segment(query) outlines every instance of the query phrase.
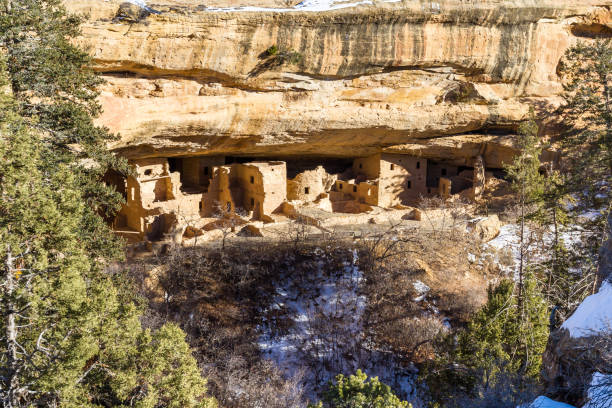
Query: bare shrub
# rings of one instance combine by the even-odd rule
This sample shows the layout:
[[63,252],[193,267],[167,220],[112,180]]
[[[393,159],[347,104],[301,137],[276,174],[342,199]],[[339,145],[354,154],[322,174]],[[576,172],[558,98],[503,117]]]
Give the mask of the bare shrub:
[[224,386],[218,403],[225,408],[299,408],[304,406],[304,395],[301,383],[303,376],[299,373],[289,379],[284,378],[275,364],[267,360],[262,360],[252,364],[239,355],[233,355],[226,361],[222,370],[214,369],[205,369],[204,373],[209,378],[215,378],[216,385],[223,384]]
[[492,407],[499,408],[513,408],[523,406],[533,401],[540,391],[537,384],[518,375],[505,372],[501,372],[496,377],[494,382],[483,383],[478,386],[473,395],[459,394],[446,405],[450,408],[488,408]]
[[[193,247],[183,248],[177,247],[141,266],[140,277],[143,293],[149,300],[150,308],[145,320],[149,326],[159,325],[168,320],[178,322],[188,335],[188,339],[208,381],[209,390],[219,401],[224,408],[295,407],[304,405],[300,376],[288,378],[270,362],[262,360],[257,344],[258,311],[261,305],[268,303],[273,289],[273,278],[295,253],[290,247],[273,245],[261,246],[243,244],[239,247],[228,244],[225,248],[209,249]],[[157,276],[154,283],[146,271],[157,271]],[[138,268],[134,268],[137,277]]]

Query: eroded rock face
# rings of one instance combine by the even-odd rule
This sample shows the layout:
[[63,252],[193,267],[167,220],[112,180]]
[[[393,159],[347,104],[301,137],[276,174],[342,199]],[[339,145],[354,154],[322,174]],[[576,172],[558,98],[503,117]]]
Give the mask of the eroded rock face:
[[610,0],[501,1],[442,0],[436,3],[412,0],[361,6],[323,12],[213,11],[194,1],[162,0],[149,2],[160,14],[145,13],[137,19],[117,19],[121,1],[75,0],[66,3],[72,11],[91,14],[79,41],[90,48],[97,66],[109,81],[101,98],[105,111],[100,121],[122,137],[112,148],[131,158],[198,154],[357,157],[381,152],[417,152],[424,157],[469,165],[475,156],[482,155],[487,166],[498,167],[512,155],[513,134],[532,103],[542,108],[558,105],[561,87],[556,70],[564,50],[578,39],[610,33]]

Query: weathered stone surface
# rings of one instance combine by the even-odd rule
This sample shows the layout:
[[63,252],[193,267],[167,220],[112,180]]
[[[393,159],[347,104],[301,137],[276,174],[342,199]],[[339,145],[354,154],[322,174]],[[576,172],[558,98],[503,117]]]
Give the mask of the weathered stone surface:
[[468,230],[470,231],[483,242],[487,242],[495,238],[499,234],[501,226],[501,222],[496,214],[483,218],[479,219],[473,221],[468,224]]
[[[100,122],[121,134],[121,140],[111,147],[130,157],[203,154],[364,156],[385,150],[417,149],[425,157],[469,161],[477,150],[487,163],[501,162],[512,153],[512,134],[532,103],[542,107],[558,104],[561,87],[556,68],[565,49],[577,40],[610,32],[610,0],[544,0],[536,2],[528,0],[440,0],[434,8],[430,2],[408,0],[394,3],[380,3],[325,12],[222,12],[206,10],[198,1],[159,0],[153,5],[161,14],[151,14],[134,21],[117,21],[120,1],[76,0],[66,3],[71,10],[91,14],[79,42],[90,47],[98,70],[104,72],[108,82],[101,99],[105,110]],[[265,51],[274,44],[280,52],[269,56]]]

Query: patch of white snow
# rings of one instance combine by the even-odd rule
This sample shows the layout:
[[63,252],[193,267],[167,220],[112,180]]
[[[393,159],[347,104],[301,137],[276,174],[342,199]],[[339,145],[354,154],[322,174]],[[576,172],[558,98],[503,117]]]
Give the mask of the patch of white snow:
[[582,408],[612,408],[612,374],[604,374],[597,372],[593,374],[593,377],[588,392],[588,402]]
[[[363,319],[367,299],[361,292],[362,274],[357,265],[357,252],[353,251],[352,260],[335,269],[321,260],[316,271],[301,276],[290,269],[281,280],[270,305],[263,310],[264,317],[259,328],[261,332],[258,342],[262,354],[273,361],[289,376],[299,375],[303,378],[308,396],[313,399],[337,373],[354,373],[358,367],[371,376],[377,376],[396,391],[403,398],[416,403],[415,372],[414,367],[404,367],[396,361],[392,354],[373,349],[365,337]],[[283,305],[277,309],[274,305]]]
[[414,282],[413,281],[413,286],[415,290],[416,290],[418,295],[417,297],[413,299],[415,302],[419,302],[425,299],[426,296],[430,289],[428,286],[419,280],[418,280]]
[[584,337],[602,332],[612,332],[612,283],[605,281],[600,288],[599,292],[589,296],[582,302],[571,316],[563,323],[562,327],[569,330],[571,336],[575,338]]
[[520,408],[575,408],[574,406],[564,403],[555,401],[551,399],[544,396],[538,396],[532,403],[528,405],[521,405]]

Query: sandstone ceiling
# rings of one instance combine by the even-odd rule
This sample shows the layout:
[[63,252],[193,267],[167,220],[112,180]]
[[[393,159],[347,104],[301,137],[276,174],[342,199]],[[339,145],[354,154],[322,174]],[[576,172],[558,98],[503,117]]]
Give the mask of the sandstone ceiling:
[[[543,110],[557,105],[562,87],[556,71],[564,51],[574,42],[612,33],[610,8],[612,0],[460,0],[376,2],[328,11],[287,11],[294,3],[277,0],[214,1],[150,0],[147,4],[160,13],[145,13],[114,0],[67,0],[69,10],[89,15],[79,42],[91,49],[96,65],[108,81],[101,98],[104,109],[100,122],[122,136],[111,148],[130,158],[198,154],[273,156],[318,156],[354,157],[381,151],[400,151],[467,165],[475,153],[484,153],[488,165],[498,167],[512,152],[513,133],[532,105]],[[286,10],[222,10],[226,6],[282,7]],[[277,52],[265,52],[274,45]]]

